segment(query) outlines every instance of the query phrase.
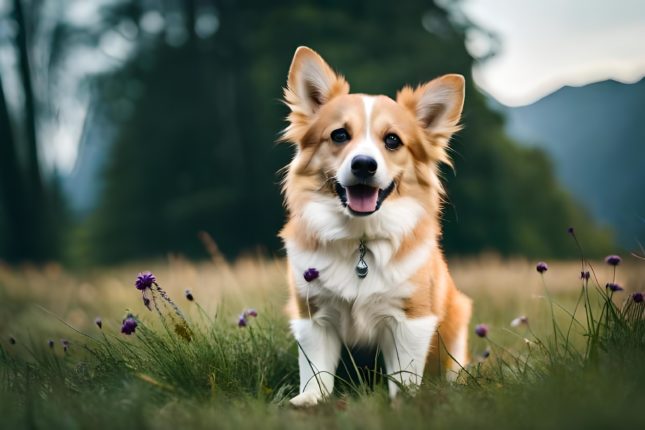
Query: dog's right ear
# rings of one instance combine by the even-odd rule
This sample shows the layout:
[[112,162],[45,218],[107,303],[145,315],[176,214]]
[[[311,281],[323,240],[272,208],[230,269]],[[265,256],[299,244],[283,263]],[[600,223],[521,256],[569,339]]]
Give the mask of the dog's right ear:
[[314,115],[322,105],[338,95],[349,93],[349,86],[343,77],[335,73],[319,54],[307,47],[301,46],[296,49],[289,71],[287,87],[284,93],[285,102],[293,111],[309,116]]

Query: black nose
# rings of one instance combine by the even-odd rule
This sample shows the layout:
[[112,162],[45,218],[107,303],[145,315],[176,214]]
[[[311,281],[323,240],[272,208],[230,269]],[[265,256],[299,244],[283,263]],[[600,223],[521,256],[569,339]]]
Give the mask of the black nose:
[[352,173],[359,179],[366,179],[374,175],[377,169],[377,164],[376,160],[371,157],[363,155],[357,155],[352,159],[351,166]]

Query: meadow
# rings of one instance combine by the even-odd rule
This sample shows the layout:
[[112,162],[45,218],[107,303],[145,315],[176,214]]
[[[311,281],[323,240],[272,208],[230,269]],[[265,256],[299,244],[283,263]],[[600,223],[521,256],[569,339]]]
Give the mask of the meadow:
[[[581,261],[548,262],[548,270],[541,274],[536,271],[536,261],[502,259],[492,256],[448,261],[457,285],[475,301],[470,342],[472,361],[455,384],[429,377],[415,396],[405,394],[391,403],[384,386],[369,387],[352,383],[326,403],[311,410],[293,410],[287,400],[297,392],[297,347],[289,334],[283,308],[286,298],[283,260],[249,256],[230,263],[214,252],[213,260],[196,263],[178,257],[100,269],[68,271],[54,264],[41,267],[0,267],[0,428],[263,428],[459,428],[634,428],[642,425],[645,396],[645,342],[644,305],[633,292],[645,290],[645,262],[627,254],[617,267],[601,261],[585,262],[593,268],[589,281],[581,279]],[[147,291],[149,310],[134,283],[138,272],[152,271],[164,293]],[[122,329],[129,314],[136,323],[136,330],[128,336]],[[612,294],[604,284],[613,282],[626,288]],[[477,324],[487,324],[486,337],[473,333]]]

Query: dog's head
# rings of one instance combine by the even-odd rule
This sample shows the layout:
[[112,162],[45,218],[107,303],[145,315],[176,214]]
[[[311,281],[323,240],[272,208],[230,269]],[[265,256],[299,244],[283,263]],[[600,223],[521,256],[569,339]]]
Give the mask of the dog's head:
[[442,187],[437,175],[437,164],[448,161],[446,149],[449,138],[457,130],[464,99],[464,78],[460,75],[445,75],[413,89],[405,86],[397,95],[396,101],[384,95],[350,94],[348,84],[343,77],[335,73],[317,53],[305,46],[296,50],[289,72],[285,101],[291,110],[288,126],[284,134],[285,139],[297,145],[297,153],[288,168],[285,186],[287,205],[291,212],[301,211],[308,202],[334,197],[338,211],[349,217],[368,217],[401,198],[408,197],[413,198],[426,208],[435,205],[437,210]]

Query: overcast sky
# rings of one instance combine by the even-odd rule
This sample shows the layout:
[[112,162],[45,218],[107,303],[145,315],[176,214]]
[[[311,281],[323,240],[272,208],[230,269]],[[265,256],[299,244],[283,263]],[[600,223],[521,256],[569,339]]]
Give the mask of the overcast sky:
[[503,103],[509,105],[521,105],[528,104],[565,85],[580,85],[610,78],[624,82],[635,82],[645,74],[645,0],[464,0],[461,6],[468,17],[481,26],[496,33],[501,38],[502,48],[497,56],[475,70],[475,78],[480,87]]

